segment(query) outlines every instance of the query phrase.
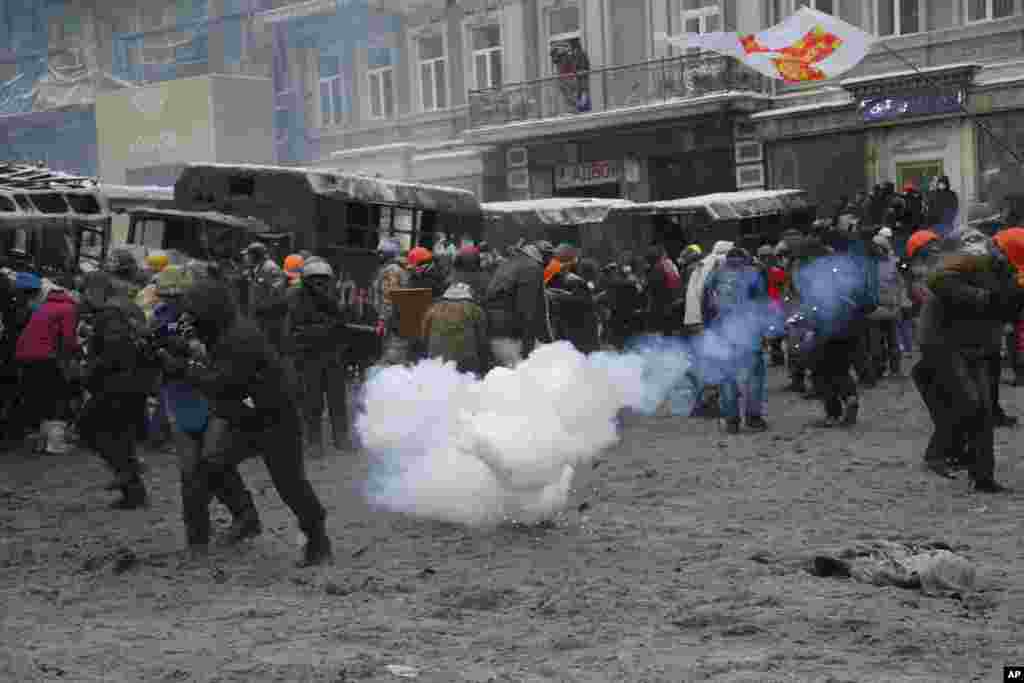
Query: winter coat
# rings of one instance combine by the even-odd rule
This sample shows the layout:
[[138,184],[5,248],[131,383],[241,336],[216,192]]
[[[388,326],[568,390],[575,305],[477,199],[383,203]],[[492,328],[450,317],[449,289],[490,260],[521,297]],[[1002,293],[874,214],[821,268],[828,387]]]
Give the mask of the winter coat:
[[489,350],[486,315],[481,307],[474,301],[467,285],[457,283],[448,289],[442,298],[429,308],[423,320],[423,335],[427,342],[427,352],[430,358],[440,358],[446,361],[455,361],[458,371],[465,373],[484,374],[489,367]]
[[940,347],[950,350],[959,349],[987,355],[997,353],[1001,343],[1004,320],[1016,319],[1020,307],[1010,309],[1004,305],[1007,297],[1019,295],[1022,291],[1010,269],[1002,265],[998,259],[990,255],[970,255],[959,253],[951,253],[943,256],[934,272],[927,279],[930,295],[923,304],[918,326],[921,347]]
[[345,327],[347,315],[340,301],[333,295],[323,297],[305,287],[296,290],[294,295],[289,298],[289,308],[286,320],[285,337],[288,341],[287,352],[299,356],[320,356],[336,354],[345,343]]
[[817,338],[847,338],[860,333],[865,318],[872,313],[878,304],[877,276],[872,278],[870,271],[862,259],[853,254],[833,254],[820,257],[800,267],[794,275],[794,286],[799,296],[801,312],[810,320]]
[[296,388],[281,359],[256,324],[240,314],[228,287],[220,282],[200,282],[187,293],[184,309],[196,318],[201,340],[208,350],[207,362],[190,368],[186,378],[209,400],[212,414],[245,431],[263,432],[273,428],[283,439],[302,432]]
[[506,337],[521,340],[524,344],[524,352],[530,350],[537,339],[545,339],[549,336],[545,295],[543,280],[543,267],[539,261],[524,253],[519,253],[503,262],[498,268],[490,282],[484,300],[484,305],[488,318],[488,328],[493,338]]
[[878,308],[871,317],[875,319],[895,319],[899,316],[901,311],[908,303],[905,283],[899,269],[897,261],[891,252],[887,251],[876,259],[878,274],[879,287]]
[[490,274],[478,269],[476,270],[471,270],[455,268],[450,273],[447,280],[448,285],[460,283],[466,284],[470,287],[474,299],[477,303],[481,303],[486,295],[488,285],[491,278]]
[[726,255],[734,245],[731,241],[719,241],[714,244],[711,253],[696,265],[686,285],[686,296],[684,324],[688,326],[703,324],[702,308],[704,287],[707,278],[713,270],[724,262]]
[[395,332],[398,328],[398,320],[397,309],[390,294],[397,289],[403,289],[408,287],[409,274],[402,264],[400,260],[396,259],[382,266],[375,277],[372,288],[373,304],[377,311],[378,321],[383,323],[388,332]]
[[639,333],[641,330],[644,301],[638,280],[631,274],[615,271],[608,279],[605,286],[607,304],[610,314],[609,326],[619,331],[625,330]]
[[647,288],[647,297],[649,317],[647,326],[652,330],[677,328],[679,324],[678,320],[673,321],[673,314],[677,309],[675,304],[682,296],[684,290],[681,275],[677,266],[666,256],[659,259],[652,267],[648,275]]
[[581,353],[591,353],[599,349],[597,309],[591,287],[581,276],[569,271],[562,271],[553,277],[549,286],[552,303],[552,323],[556,330],[556,337],[570,341]]
[[151,389],[153,377],[152,366],[147,367],[139,346],[135,319],[124,305],[106,305],[98,310],[93,320],[93,334],[90,340],[87,370],[86,388],[97,397],[101,397],[104,405],[114,410],[120,407],[123,403]]
[[752,351],[760,347],[761,341],[767,330],[768,320],[763,311],[757,309],[757,304],[767,299],[767,281],[759,269],[740,259],[727,259],[725,263],[714,270],[706,280],[702,302],[702,316],[705,326],[713,330],[717,330],[736,347]]
[[271,320],[283,317],[286,310],[286,305],[284,296],[287,286],[287,279],[283,271],[274,261],[267,259],[260,265],[250,269],[247,275],[248,289],[249,314],[256,320]]
[[79,346],[77,333],[78,321],[77,308],[71,295],[66,290],[53,290],[49,294],[43,304],[32,314],[17,341],[15,359],[20,362],[40,361],[54,359],[79,352]]
[[956,221],[959,211],[959,202],[957,194],[949,188],[945,190],[937,190],[931,193],[928,199],[928,226],[945,226],[952,229]]

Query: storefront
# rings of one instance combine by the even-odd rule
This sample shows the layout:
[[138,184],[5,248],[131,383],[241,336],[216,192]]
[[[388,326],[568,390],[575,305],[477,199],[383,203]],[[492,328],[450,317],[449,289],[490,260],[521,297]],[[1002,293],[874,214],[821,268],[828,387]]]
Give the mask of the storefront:
[[754,114],[758,135],[767,149],[769,187],[797,187],[808,190],[813,200],[826,211],[844,197],[851,198],[859,191],[870,191],[874,185],[891,181],[899,190],[909,185],[926,193],[938,176],[949,176],[952,189],[960,196],[962,208],[977,196],[977,162],[975,126],[962,110],[972,106],[974,77],[983,67],[976,65],[956,65],[913,72],[846,80],[841,83],[846,93],[828,96],[817,95],[789,106]]
[[27,113],[0,117],[0,160],[29,163],[42,162],[50,169],[74,174],[93,176],[97,174],[97,133],[95,109],[91,106],[65,110]]
[[623,128],[557,139],[548,139],[496,146],[493,160],[497,178],[505,182],[487,183],[485,201],[501,201],[531,198],[566,197],[621,198],[637,201],[653,201],[737,190],[735,138],[733,132],[736,115],[720,115],[682,121],[664,122],[656,126]]

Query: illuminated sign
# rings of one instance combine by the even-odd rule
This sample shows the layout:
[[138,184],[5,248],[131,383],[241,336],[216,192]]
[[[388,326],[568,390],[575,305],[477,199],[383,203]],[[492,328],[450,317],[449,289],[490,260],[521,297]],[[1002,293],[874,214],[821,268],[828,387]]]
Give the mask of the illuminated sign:
[[859,105],[863,121],[867,123],[887,121],[906,117],[938,115],[963,112],[964,94],[962,90],[951,92],[897,94],[864,98],[860,100]]
[[580,187],[599,185],[610,183],[618,183],[622,177],[622,164],[618,161],[596,161],[592,162],[573,164],[564,164],[556,167],[554,184],[556,189]]

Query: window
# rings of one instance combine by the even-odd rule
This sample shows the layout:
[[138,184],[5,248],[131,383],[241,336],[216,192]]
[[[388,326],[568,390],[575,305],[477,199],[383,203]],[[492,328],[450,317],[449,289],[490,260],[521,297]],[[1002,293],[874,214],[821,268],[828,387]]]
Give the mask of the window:
[[423,111],[435,111],[447,108],[446,58],[444,52],[444,42],[442,34],[420,38],[418,42],[420,83],[421,89],[421,105]]
[[968,22],[975,22],[1008,17],[1014,15],[1014,0],[968,0]]
[[496,25],[474,28],[472,32],[473,64],[475,89],[481,90],[501,87],[503,81],[502,64],[503,54],[502,50],[500,26]]
[[838,10],[839,0],[796,0],[796,8],[809,7],[821,12],[838,16]]
[[393,70],[390,66],[371,70],[368,75],[370,99],[370,117],[376,119],[388,119],[394,116],[394,85]]
[[326,127],[340,125],[344,122],[343,94],[344,90],[343,76],[340,72],[340,61],[338,57],[328,56],[320,58],[319,88],[320,106],[320,127]]
[[[718,0],[683,0],[682,19],[683,31],[687,33],[696,33],[700,34],[719,31],[722,29],[720,5]],[[687,53],[699,53],[700,49],[688,49]]]
[[876,11],[877,23],[876,32],[880,36],[907,35],[921,31],[920,0],[876,0]]

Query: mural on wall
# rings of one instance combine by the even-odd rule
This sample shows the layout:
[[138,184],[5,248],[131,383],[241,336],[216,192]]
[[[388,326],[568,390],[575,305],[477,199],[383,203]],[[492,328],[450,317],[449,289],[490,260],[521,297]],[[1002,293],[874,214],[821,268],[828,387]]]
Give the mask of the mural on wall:
[[[368,84],[354,86],[353,57],[359,52],[370,69],[398,64],[399,16],[373,13],[366,0],[338,0],[334,13],[303,16],[275,23],[273,27],[273,74],[275,95],[275,147],[278,163],[294,163],[319,159],[318,126],[335,126],[349,123],[354,113],[355,94],[361,91],[364,97]],[[317,83],[313,92],[318,104],[314,124],[308,124],[301,82],[295,82],[293,61],[304,49],[311,52],[317,65]]]

